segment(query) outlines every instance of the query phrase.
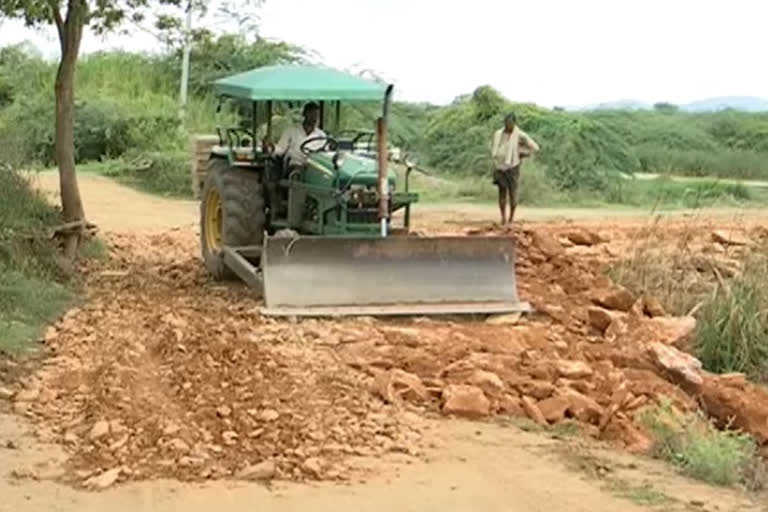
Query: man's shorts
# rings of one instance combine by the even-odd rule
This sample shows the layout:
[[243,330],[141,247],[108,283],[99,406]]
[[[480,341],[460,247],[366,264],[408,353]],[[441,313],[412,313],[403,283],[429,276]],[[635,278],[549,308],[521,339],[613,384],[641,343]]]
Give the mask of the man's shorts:
[[518,186],[519,183],[520,165],[508,170],[496,169],[494,172],[493,183],[503,190],[508,191],[513,198],[517,198]]

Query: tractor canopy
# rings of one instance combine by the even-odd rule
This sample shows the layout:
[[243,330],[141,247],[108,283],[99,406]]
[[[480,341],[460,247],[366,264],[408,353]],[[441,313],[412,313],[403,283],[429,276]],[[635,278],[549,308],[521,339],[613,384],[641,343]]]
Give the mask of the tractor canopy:
[[245,100],[258,101],[272,100],[277,101],[344,101],[349,102],[384,101],[389,86],[351,74],[324,67],[287,65],[262,67],[214,81],[214,90],[217,94]]

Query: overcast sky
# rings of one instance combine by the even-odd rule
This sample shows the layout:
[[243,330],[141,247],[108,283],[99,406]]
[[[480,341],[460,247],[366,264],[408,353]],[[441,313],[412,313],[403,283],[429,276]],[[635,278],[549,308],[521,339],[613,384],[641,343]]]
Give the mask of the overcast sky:
[[[262,12],[262,35],[295,43],[317,51],[332,67],[370,67],[395,83],[398,99],[444,103],[483,84],[491,84],[513,101],[529,101],[548,106],[573,106],[630,98],[648,102],[663,101],[682,103],[711,96],[734,95],[768,96],[768,0],[478,0],[468,1],[428,0],[267,0]],[[52,32],[32,33],[16,22],[0,22],[0,45],[31,39],[45,54],[56,55],[56,43]],[[84,40],[83,51],[92,51],[104,44],[130,50],[149,50],[157,46],[151,36],[138,34],[131,38],[111,37],[106,42],[91,36]]]

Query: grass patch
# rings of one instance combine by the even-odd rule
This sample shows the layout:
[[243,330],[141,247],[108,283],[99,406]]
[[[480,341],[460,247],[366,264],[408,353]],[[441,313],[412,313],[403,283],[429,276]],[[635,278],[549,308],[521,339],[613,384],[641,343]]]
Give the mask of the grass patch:
[[93,162],[83,165],[82,169],[86,172],[94,172],[114,179],[119,182],[146,192],[167,197],[186,198],[192,197],[191,171],[190,155],[186,151],[171,151],[169,152],[130,152],[121,158],[99,162]]
[[67,286],[48,280],[27,276],[17,271],[0,271],[0,333],[0,352],[18,355],[30,347],[30,343],[39,338],[47,324],[53,321],[75,302],[75,293]]
[[647,506],[655,506],[667,504],[674,502],[674,500],[661,491],[657,490],[649,483],[635,484],[622,480],[612,480],[608,487],[611,492],[618,496],[631,501],[637,504]]
[[668,402],[663,402],[660,406],[646,411],[640,418],[653,436],[655,441],[654,454],[659,458],[675,464],[685,475],[714,485],[725,486],[743,485],[753,490],[761,489],[765,482],[761,471],[756,470],[762,463],[754,439],[746,434],[728,430],[719,430],[700,415],[685,415],[679,412]]
[[5,167],[0,167],[0,352],[19,354],[27,350],[40,335],[47,323],[55,319],[72,304],[76,296],[74,282],[60,263],[58,251],[53,241],[34,236],[47,226],[56,224],[59,220],[59,213],[33,190],[24,176]]
[[742,272],[718,287],[699,311],[695,347],[695,352],[707,370],[719,373],[730,372],[744,372],[754,379],[765,382],[768,378],[768,289],[765,284],[768,280],[768,260],[763,255],[747,261]]

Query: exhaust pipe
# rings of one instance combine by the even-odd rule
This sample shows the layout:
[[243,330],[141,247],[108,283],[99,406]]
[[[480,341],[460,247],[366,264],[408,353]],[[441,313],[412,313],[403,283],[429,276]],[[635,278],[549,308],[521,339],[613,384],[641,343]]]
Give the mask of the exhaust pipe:
[[378,162],[379,217],[381,228],[381,238],[387,238],[387,225],[389,214],[388,176],[387,125],[388,113],[392,95],[393,85],[389,85],[386,90],[382,112],[382,116],[377,121]]

